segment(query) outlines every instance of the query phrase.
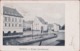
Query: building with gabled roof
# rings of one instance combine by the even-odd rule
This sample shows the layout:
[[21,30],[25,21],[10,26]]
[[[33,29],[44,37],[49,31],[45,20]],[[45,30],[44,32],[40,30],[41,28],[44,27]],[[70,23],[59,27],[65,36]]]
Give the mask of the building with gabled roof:
[[47,31],[47,25],[48,23],[41,17],[36,17],[33,22],[33,30],[37,30],[41,31],[42,30],[43,31]]
[[3,29],[4,34],[19,33],[23,33],[23,17],[16,9],[4,6],[3,7],[3,26],[4,24]]
[[54,22],[53,27],[52,29],[55,31],[59,31],[60,29],[60,25],[56,23],[55,24]]

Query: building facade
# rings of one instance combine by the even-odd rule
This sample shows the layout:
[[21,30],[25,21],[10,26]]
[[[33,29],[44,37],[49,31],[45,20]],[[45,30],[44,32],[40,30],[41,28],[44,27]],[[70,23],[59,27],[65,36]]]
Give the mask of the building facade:
[[52,30],[53,29],[55,31],[59,31],[60,29],[60,25],[55,23],[54,22]]
[[4,34],[9,33],[23,33],[23,17],[16,9],[3,6],[3,32]]
[[33,25],[33,30],[35,30],[42,31],[40,30],[44,31],[47,31],[47,22],[43,21],[45,20],[40,17],[36,17],[34,20]]

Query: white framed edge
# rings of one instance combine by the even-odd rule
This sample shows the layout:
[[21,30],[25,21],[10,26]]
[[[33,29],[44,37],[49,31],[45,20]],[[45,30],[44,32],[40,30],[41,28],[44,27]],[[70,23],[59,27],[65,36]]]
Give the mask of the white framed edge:
[[[0,50],[3,51],[79,51],[79,1],[1,1],[0,6],[1,4],[0,9],[0,14],[1,12],[0,17]],[[65,5],[65,46],[3,46],[3,35],[2,37],[3,33],[3,14],[2,16],[3,10],[2,12],[3,8],[2,7],[4,2],[8,2],[9,3],[13,2],[18,3],[23,3],[21,2],[25,3],[23,2],[30,3],[64,3]],[[37,50],[39,49],[46,49],[44,50]],[[37,49],[35,50],[30,50],[32,49]]]

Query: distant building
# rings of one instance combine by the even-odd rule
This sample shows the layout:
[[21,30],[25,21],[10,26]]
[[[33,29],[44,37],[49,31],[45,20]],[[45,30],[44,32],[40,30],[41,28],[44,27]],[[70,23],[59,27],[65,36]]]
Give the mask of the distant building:
[[44,19],[40,17],[36,17],[34,20],[33,25],[33,30],[37,30],[41,31],[42,30],[43,31],[47,31],[48,27],[47,29],[47,23]]
[[32,27],[33,21],[23,21],[23,29],[24,31],[28,31],[32,30]]
[[53,24],[48,24],[48,30],[51,30],[53,28]]
[[53,24],[48,24],[48,33],[50,33],[54,31],[52,28],[53,28]]
[[4,18],[3,23],[3,32],[4,34],[9,33],[23,33],[23,17],[16,9],[3,6],[3,20]]
[[59,32],[65,32],[65,24],[63,24],[60,28]]
[[60,29],[60,25],[56,23],[54,23],[53,26],[52,30],[57,31],[61,30]]

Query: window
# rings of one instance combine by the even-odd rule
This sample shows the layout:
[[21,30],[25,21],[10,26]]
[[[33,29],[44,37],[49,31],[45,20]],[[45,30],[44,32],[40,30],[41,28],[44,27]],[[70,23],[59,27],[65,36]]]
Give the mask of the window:
[[21,19],[19,19],[19,22],[21,22]]
[[7,17],[5,17],[5,21],[7,21]]
[[15,27],[17,27],[17,24],[15,24]]
[[12,28],[14,25],[15,24],[12,24]]
[[5,28],[7,26],[6,22],[5,24]]
[[10,28],[10,24],[9,22],[9,26]]
[[10,17],[9,16],[8,21],[10,21]]
[[12,18],[12,22],[14,22],[14,18]]
[[21,24],[19,24],[19,27],[21,27]]
[[15,18],[15,22],[17,22],[17,18]]

